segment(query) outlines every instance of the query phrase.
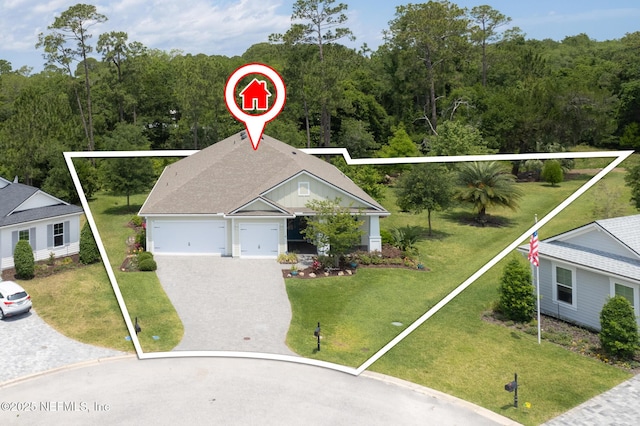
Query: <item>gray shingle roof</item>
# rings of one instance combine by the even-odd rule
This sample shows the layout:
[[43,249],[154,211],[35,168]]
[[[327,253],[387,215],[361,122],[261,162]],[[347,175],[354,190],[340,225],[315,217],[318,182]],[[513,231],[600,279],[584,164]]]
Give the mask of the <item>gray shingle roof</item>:
[[140,211],[140,215],[159,214],[228,214],[258,197],[279,184],[304,171],[343,190],[352,196],[371,205],[373,210],[387,212],[384,208],[335,167],[325,161],[303,152],[287,144],[265,135],[258,148],[254,151],[248,138],[242,139],[240,132],[171,165],[166,168]]
[[[562,234],[554,236],[539,243],[539,252],[541,257],[548,257],[608,273],[640,281],[640,214],[622,217],[599,220]],[[572,244],[570,234],[564,240],[559,237],[588,227],[596,227],[605,231],[614,239],[622,245],[627,247],[639,257],[635,258],[618,255],[582,245]],[[519,251],[526,253],[529,249],[529,245],[519,246]]]
[[40,190],[34,187],[18,183],[12,183],[0,189],[0,227],[12,225],[43,219],[70,214],[83,212],[82,208],[62,202],[56,205],[26,210],[12,213],[15,209]]

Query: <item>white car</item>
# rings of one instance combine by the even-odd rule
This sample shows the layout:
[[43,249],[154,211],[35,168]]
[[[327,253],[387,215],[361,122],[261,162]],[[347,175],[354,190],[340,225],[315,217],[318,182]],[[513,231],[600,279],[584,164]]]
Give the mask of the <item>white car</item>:
[[31,296],[19,285],[12,281],[0,281],[0,320],[6,317],[17,315],[23,313],[29,312],[32,307]]

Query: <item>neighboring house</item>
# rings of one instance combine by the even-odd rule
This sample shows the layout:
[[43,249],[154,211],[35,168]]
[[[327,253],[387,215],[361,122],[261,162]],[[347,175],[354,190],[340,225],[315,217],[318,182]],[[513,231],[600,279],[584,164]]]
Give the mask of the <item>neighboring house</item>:
[[84,212],[81,208],[65,202],[44,192],[37,188],[15,182],[11,182],[0,177],[0,271],[14,267],[13,252],[18,240],[28,240],[34,251],[35,261],[48,259],[53,252],[56,258],[68,256],[79,253],[80,217]]
[[[599,315],[608,298],[617,295],[627,298],[635,309],[637,319],[640,312],[640,215],[599,220],[539,242],[541,309],[542,313],[597,330],[600,330]],[[528,253],[528,245],[517,248],[520,252]]]
[[258,150],[254,150],[245,132],[241,132],[166,167],[138,214],[146,218],[147,250],[157,254],[203,254],[242,257],[275,257],[292,249],[295,244],[304,241],[301,232],[305,225],[305,218],[316,214],[305,206],[311,200],[341,198],[343,207],[351,205],[353,213],[362,212],[364,234],[361,243],[362,248],[370,251],[381,250],[380,217],[390,215],[384,208],[335,167],[327,162],[265,135]]

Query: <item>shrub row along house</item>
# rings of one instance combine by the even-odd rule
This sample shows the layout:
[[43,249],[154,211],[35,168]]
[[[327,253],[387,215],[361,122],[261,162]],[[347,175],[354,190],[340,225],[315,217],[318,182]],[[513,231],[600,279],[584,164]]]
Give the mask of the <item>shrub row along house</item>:
[[254,258],[275,258],[306,241],[301,232],[305,228],[306,218],[316,214],[306,206],[309,201],[340,198],[342,206],[350,206],[354,214],[360,213],[363,217],[361,248],[370,251],[381,250],[380,218],[389,215],[383,207],[334,166],[325,161],[303,152],[287,144],[265,135],[255,151],[245,133],[240,132],[209,147],[166,167],[138,214],[146,219],[147,250],[157,254],[199,254]]
[[83,213],[81,208],[63,201],[34,187],[16,182],[12,182],[0,177],[0,272],[14,267],[13,253],[18,240],[27,240],[32,247],[35,261],[49,259],[52,254],[57,258],[78,254],[79,250],[80,218]]
[[[608,298],[618,295],[626,298],[634,309],[639,325],[640,301],[640,215],[629,216],[595,221],[583,226],[539,242],[540,274],[541,312],[565,320],[600,331],[599,315]],[[519,251],[526,253],[529,245],[519,247]]]

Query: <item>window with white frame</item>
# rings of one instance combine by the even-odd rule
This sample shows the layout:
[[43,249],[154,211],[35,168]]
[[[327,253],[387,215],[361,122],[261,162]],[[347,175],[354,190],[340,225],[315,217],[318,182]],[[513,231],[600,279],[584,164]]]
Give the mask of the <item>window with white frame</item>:
[[640,286],[633,284],[614,279],[611,279],[611,289],[610,293],[611,297],[616,296],[621,296],[628,300],[634,309],[637,315],[640,311],[640,302],[639,297],[640,291]]
[[570,305],[574,307],[576,306],[576,289],[575,270],[570,268],[555,265],[553,270],[554,288],[554,299],[555,301]]
[[64,223],[57,223],[53,225],[53,237],[54,247],[59,247],[64,245]]
[[309,196],[310,194],[310,189],[309,182],[299,182],[298,185],[298,195],[301,196]]

